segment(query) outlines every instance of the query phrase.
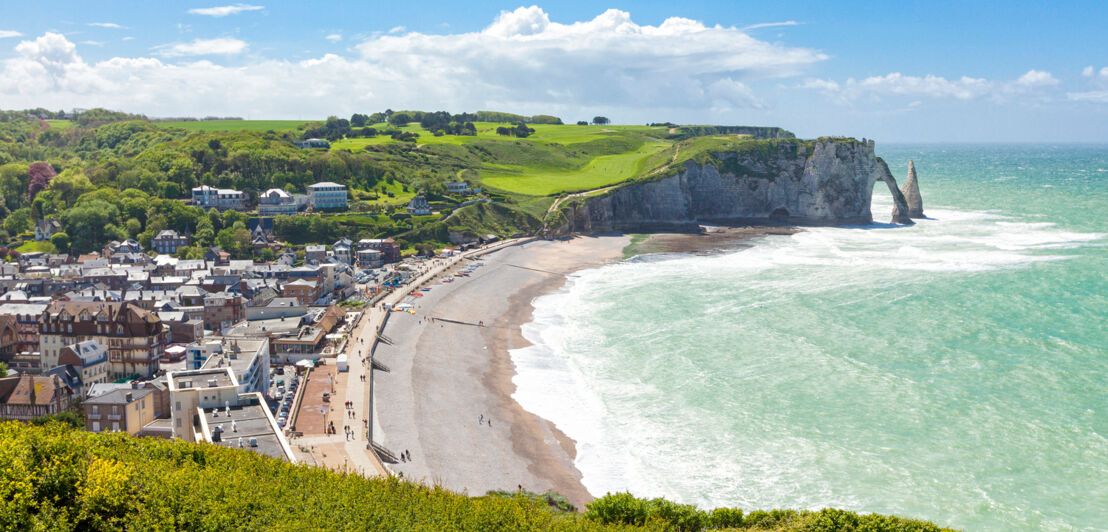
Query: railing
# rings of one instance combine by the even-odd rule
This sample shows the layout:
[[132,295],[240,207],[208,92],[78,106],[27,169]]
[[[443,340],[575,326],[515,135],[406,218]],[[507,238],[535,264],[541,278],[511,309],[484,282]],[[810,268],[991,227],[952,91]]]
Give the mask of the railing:
[[107,414],[107,419],[111,421],[117,421],[122,419],[122,415],[118,414]]
[[93,414],[88,414],[86,417],[91,420],[97,420],[101,419],[101,415],[97,413],[91,413]]

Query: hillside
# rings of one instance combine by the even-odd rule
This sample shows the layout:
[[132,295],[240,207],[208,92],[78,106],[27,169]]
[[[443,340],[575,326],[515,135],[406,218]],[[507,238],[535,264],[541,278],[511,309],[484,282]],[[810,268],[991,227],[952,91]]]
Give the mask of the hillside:
[[[6,219],[0,232],[0,246],[22,247],[35,221],[49,217],[60,221],[67,238],[57,246],[62,251],[85,252],[98,249],[110,239],[136,238],[144,245],[163,228],[193,233],[195,243],[178,253],[184,258],[196,257],[205,246],[220,245],[240,259],[254,254],[243,231],[250,212],[206,212],[184,204],[192,188],[202,185],[243,190],[250,206],[265,189],[278,188],[302,195],[313,182],[334,181],[348,186],[351,212],[277,218],[277,237],[297,244],[334,241],[339,238],[396,238],[407,248],[448,245],[451,233],[469,235],[531,233],[547,225],[551,205],[568,195],[655,178],[692,155],[716,146],[756,145],[794,136],[777,128],[694,126],[563,125],[555,116],[527,117],[487,111],[456,115],[410,111],[354,115],[362,127],[334,117],[322,122],[249,120],[149,121],[140,116],[101,110],[88,111],[77,120],[64,120],[37,111],[0,111],[0,215]],[[404,209],[416,194],[427,196],[435,215],[412,217]],[[482,191],[477,197],[448,193],[444,184],[460,180]],[[32,186],[29,169],[34,163],[47,163],[46,185]],[[298,148],[292,142],[317,136],[331,140],[330,148]],[[477,199],[490,201],[497,206],[467,205]]]
[[472,497],[397,479],[368,479],[267,458],[254,453],[209,445],[77,431],[56,423],[44,427],[7,422],[0,423],[0,530],[146,530],[157,529],[226,530],[681,530],[732,529],[832,531],[838,530],[895,531],[939,531],[934,524],[894,517],[829,510],[815,512],[718,510],[707,512],[661,500],[644,500],[617,494],[596,500],[583,514],[560,511],[554,505],[560,498],[525,494],[494,494]]

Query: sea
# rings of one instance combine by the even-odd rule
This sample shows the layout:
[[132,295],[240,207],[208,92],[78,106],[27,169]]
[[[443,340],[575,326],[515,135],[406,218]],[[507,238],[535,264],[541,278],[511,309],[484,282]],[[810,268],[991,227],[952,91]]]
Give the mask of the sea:
[[759,237],[751,247],[705,255],[649,254],[570,276],[563,290],[536,299],[533,321],[522,328],[532,346],[511,351],[517,370],[515,399],[526,409],[551,421],[575,441],[584,486],[596,497],[615,491],[712,507],[819,509],[830,507],[916,518],[967,530],[1108,530],[1108,145],[976,144],[878,144],[877,149],[902,184],[910,158],[916,163],[926,218],[911,226],[889,225],[892,200],[882,182],[874,190],[872,226],[806,229],[794,235]]

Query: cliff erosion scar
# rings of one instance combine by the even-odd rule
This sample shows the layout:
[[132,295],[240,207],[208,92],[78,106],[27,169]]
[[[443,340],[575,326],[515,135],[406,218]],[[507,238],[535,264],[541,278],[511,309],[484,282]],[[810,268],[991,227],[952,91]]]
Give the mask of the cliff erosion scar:
[[815,140],[782,139],[742,141],[720,150],[705,151],[675,166],[672,172],[653,180],[631,183],[573,203],[559,232],[695,230],[699,223],[725,224],[865,225],[873,222],[870,208],[873,186],[879,181],[886,183],[894,202],[891,223],[911,225],[911,213],[922,211],[918,188],[911,174],[904,190],[912,194],[917,211],[913,211],[885,162],[874,154],[874,141],[837,138],[822,138]]

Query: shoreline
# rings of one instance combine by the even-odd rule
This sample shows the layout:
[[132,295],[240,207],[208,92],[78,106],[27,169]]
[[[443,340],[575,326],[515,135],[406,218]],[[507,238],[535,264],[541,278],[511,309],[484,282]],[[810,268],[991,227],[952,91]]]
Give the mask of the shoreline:
[[[510,351],[532,345],[522,334],[522,325],[533,321],[534,299],[561,289],[571,273],[624,260],[628,251],[638,249],[639,253],[708,253],[748,247],[750,239],[771,234],[793,234],[794,228],[754,227],[725,229],[705,234],[655,234],[633,244],[631,235],[576,236],[570,239],[532,242],[495,251],[481,258],[483,265],[468,276],[444,285],[437,276],[425,296],[415,298],[416,315],[396,312],[384,331],[396,344],[379,346],[377,358],[393,370],[376,376],[375,401],[381,432],[379,442],[395,452],[409,450],[414,460],[389,465],[390,469],[406,477],[476,496],[492,490],[544,492],[556,491],[582,510],[595,497],[582,484],[582,474],[576,467],[577,443],[552,422],[524,409],[514,398],[516,369]],[[436,318],[486,324],[480,327],[443,321]]]

